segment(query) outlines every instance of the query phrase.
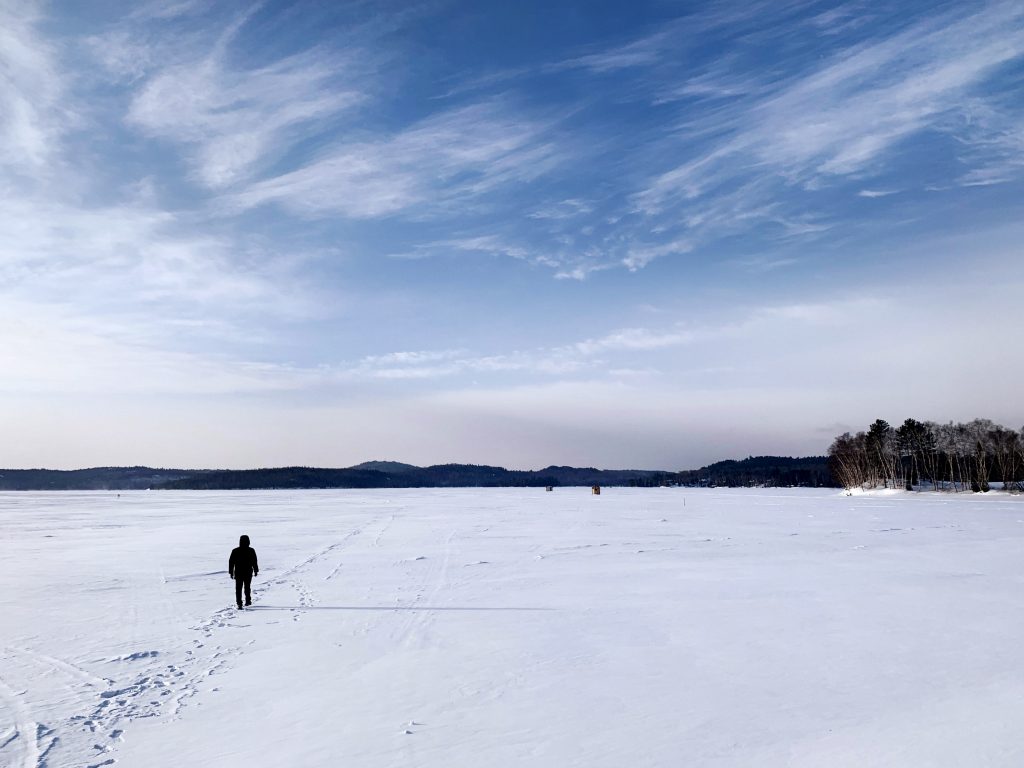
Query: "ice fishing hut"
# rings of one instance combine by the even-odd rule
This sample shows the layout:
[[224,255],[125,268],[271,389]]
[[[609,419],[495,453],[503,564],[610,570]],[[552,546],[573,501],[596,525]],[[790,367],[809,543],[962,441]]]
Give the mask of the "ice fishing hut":
[[601,487],[598,485],[593,485],[592,488],[592,494],[595,495],[600,495],[601,491]]
[[547,485],[545,490],[548,492],[552,492],[553,490],[553,486],[549,485]]

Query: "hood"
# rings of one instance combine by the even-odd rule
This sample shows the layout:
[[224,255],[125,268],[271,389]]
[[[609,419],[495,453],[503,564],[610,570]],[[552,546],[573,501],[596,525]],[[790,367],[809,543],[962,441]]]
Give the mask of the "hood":
[[239,542],[240,546],[244,547],[248,547],[250,544],[250,538],[246,535],[241,535]]

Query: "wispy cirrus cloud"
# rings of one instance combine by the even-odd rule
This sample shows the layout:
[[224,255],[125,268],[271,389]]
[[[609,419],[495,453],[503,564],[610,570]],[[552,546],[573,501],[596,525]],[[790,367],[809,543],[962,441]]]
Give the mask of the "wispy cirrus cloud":
[[713,63],[704,71],[689,77],[681,83],[673,83],[655,97],[654,102],[658,105],[685,99],[696,100],[721,100],[754,95],[767,89],[763,76],[758,73],[745,71],[738,62],[725,57],[724,61],[720,60]]
[[593,205],[586,200],[575,198],[569,198],[538,209],[528,214],[528,218],[546,220],[567,220],[590,214],[593,210]]
[[153,336],[143,330],[120,324],[113,326],[95,320],[95,316],[83,316],[80,311],[68,311],[66,305],[7,300],[0,310],[0,364],[11,373],[0,382],[0,392],[11,395],[29,394],[33,397],[57,393],[76,396],[165,395],[177,397],[267,393],[300,389],[315,384],[319,377],[314,371],[296,369],[288,366],[247,361],[230,354],[212,354],[174,348],[166,343],[155,345]]
[[[670,170],[658,174],[635,199],[642,210],[654,214],[709,194],[736,180],[769,173],[777,173],[781,186],[805,187],[843,177],[873,175],[886,169],[882,163],[899,143],[928,129],[947,130],[946,117],[959,109],[966,96],[975,95],[1001,66],[1024,56],[1024,13],[1017,4],[1002,3],[972,15],[959,14],[922,22],[896,34],[840,51],[825,65],[776,85],[770,94],[725,110],[716,110],[707,118],[724,138]],[[696,119],[688,128],[710,135],[712,128]]]
[[280,59],[264,66],[244,68],[229,64],[228,47],[237,29],[230,29],[215,45],[212,51],[197,59],[162,68],[147,80],[131,104],[128,120],[151,136],[188,146],[195,175],[203,185],[220,190],[247,179],[329,121],[356,107],[366,96],[351,84],[348,70],[353,68],[353,58],[314,49]]
[[274,202],[292,212],[307,216],[338,214],[357,219],[370,219],[400,214],[421,216],[471,202],[507,185],[527,183],[549,171],[565,156],[549,132],[550,125],[524,116],[497,100],[443,111],[383,138],[336,146],[300,169],[257,182],[231,197],[231,203],[242,210]]
[[719,33],[724,29],[735,35],[765,34],[763,26],[766,18],[781,24],[791,25],[793,19],[814,6],[813,0],[755,0],[751,2],[727,2],[695,7],[682,15],[661,21],[656,29],[639,38],[566,59],[550,66],[552,70],[579,68],[601,75],[616,73],[623,70],[646,69],[679,63],[689,58],[688,54],[701,46],[706,36]]
[[57,48],[36,29],[44,16],[33,3],[0,3],[0,138],[0,172],[5,169],[23,174],[47,173],[60,151],[61,138],[77,117],[67,103],[66,82],[60,67]]
[[577,375],[637,375],[637,369],[613,362],[616,356],[648,353],[691,344],[729,332],[734,326],[692,328],[680,323],[671,327],[658,329],[634,327],[615,330],[606,334],[552,347],[541,347],[493,354],[475,355],[464,349],[411,351],[365,357],[354,365],[341,365],[333,368],[338,379],[389,379],[393,380],[440,379],[466,375],[507,374],[517,373],[553,377]]
[[0,213],[0,227],[6,234],[0,246],[0,275],[4,279],[2,293],[14,299],[29,296],[42,303],[73,302],[86,317],[134,318],[125,328],[136,334],[144,332],[159,341],[189,333],[177,321],[189,318],[205,318],[205,326],[195,329],[205,335],[218,328],[226,335],[232,335],[230,319],[258,314],[280,318],[305,316],[308,294],[295,274],[296,264],[287,254],[267,254],[257,241],[249,242],[232,235],[197,231],[185,217],[155,208],[140,200],[93,208],[76,207],[58,200],[4,199]]
[[611,351],[649,351],[685,345],[691,343],[699,337],[700,333],[682,326],[669,330],[653,330],[645,328],[629,328],[616,331],[602,337],[581,341],[571,347],[583,355],[591,355]]
[[[198,180],[218,194],[214,204],[226,217],[270,204],[283,214],[309,219],[452,221],[459,231],[502,231],[501,237],[458,234],[443,242],[444,248],[498,254],[549,267],[558,278],[585,279],[595,272],[618,268],[638,271],[660,258],[700,253],[722,239],[755,231],[767,241],[814,237],[836,225],[834,211],[815,200],[818,189],[857,183],[848,193],[867,197],[888,189],[883,183],[866,187],[864,182],[900,167],[892,151],[912,136],[950,132],[950,118],[965,97],[979,98],[992,73],[1021,55],[1020,15],[1011,4],[994,5],[980,12],[958,10],[884,31],[859,34],[868,12],[854,4],[820,13],[810,3],[798,2],[709,8],[663,23],[641,38],[532,69],[531,78],[645,78],[642,89],[655,105],[671,105],[685,117],[629,148],[610,147],[541,116],[551,111],[529,107],[530,98],[509,96],[528,68],[513,68],[503,77],[446,96],[458,103],[395,126],[303,144],[324,125],[358,109],[372,117],[381,95],[349,85],[344,62],[312,49],[253,68],[224,55],[245,26],[244,18],[222,34],[211,52],[158,69],[139,89],[128,117],[142,131],[186,147]],[[820,56],[783,70],[764,70],[739,48],[745,39],[777,42],[807,28],[836,38],[823,65]],[[596,204],[574,178],[583,164],[607,160],[616,152],[629,171],[614,195]],[[1004,136],[984,139],[1007,149],[1000,161],[962,173],[962,184],[990,184],[1005,180],[1013,144]],[[562,201],[549,205],[523,204],[543,181],[559,180]],[[695,30],[727,40],[722,55],[708,61],[696,46]],[[422,258],[438,251],[435,232],[394,250]],[[505,223],[521,216],[538,223],[527,238]],[[499,84],[506,93],[484,98],[480,92]],[[600,222],[609,216],[618,222],[613,230]],[[683,67],[694,56],[702,65]],[[299,146],[283,163],[272,164]]]
[[463,350],[442,350],[392,353],[388,355],[366,357],[354,365],[336,367],[334,376],[340,381],[351,380],[438,380],[462,375],[507,374],[521,373],[525,374],[562,375],[574,373],[584,368],[587,363],[577,355],[568,355],[556,350],[515,351],[506,353],[474,356]]
[[[647,35],[535,68],[531,78],[588,78],[628,104],[648,96],[652,106],[672,111],[678,119],[656,127],[637,123],[639,140],[598,150],[599,162],[626,169],[618,184],[591,178],[585,167],[576,195],[569,184],[564,202],[535,208],[525,215],[538,224],[528,242],[516,232],[503,232],[501,245],[478,248],[550,266],[556,277],[583,280],[598,271],[620,268],[637,271],[664,257],[707,258],[715,244],[737,236],[754,237],[767,247],[815,238],[857,220],[853,206],[836,206],[830,195],[877,198],[913,189],[913,154],[899,151],[917,139],[945,158],[948,186],[991,185],[1018,177],[1023,155],[1013,126],[1023,112],[997,83],[1001,71],[1024,60],[1024,19],[1017,3],[1004,2],[968,7],[946,5],[933,14],[894,14],[853,2],[830,8],[800,1],[705,7],[660,24]],[[817,44],[772,67],[762,66],[765,52],[811,38]],[[991,112],[967,127],[959,116],[974,101]],[[591,196],[602,184],[629,192],[596,203]],[[771,258],[775,270],[800,263],[797,259]],[[709,59],[701,36],[715,40],[716,55]],[[419,196],[409,195],[389,207],[401,210]],[[408,190],[399,173],[388,173],[399,182],[388,190]],[[585,209],[568,203],[585,200]]]
[[[585,280],[594,273],[624,266],[631,271],[637,271],[655,259],[668,255],[688,253],[693,250],[693,244],[683,238],[655,244],[628,237],[626,241],[603,247],[598,243],[580,247],[570,237],[552,238],[539,244],[528,244],[506,235],[488,234],[467,236],[419,244],[410,252],[392,255],[397,258],[422,258],[455,252],[484,254],[511,258],[554,270],[556,279]],[[533,216],[542,220],[562,221],[574,216]]]
[[610,73],[625,69],[640,67],[647,67],[657,64],[667,52],[677,49],[679,42],[678,30],[681,25],[676,21],[665,28],[639,39],[615,47],[565,60],[551,67],[556,70],[561,69],[582,68],[598,74]]
[[109,350],[175,349],[208,348],[218,342],[244,343],[243,325],[252,341],[260,335],[253,318],[281,321],[309,316],[309,286],[300,276],[303,249],[274,247],[229,225],[214,225],[199,205],[191,209],[162,205],[162,184],[167,181],[150,166],[146,176],[127,178],[120,148],[105,156],[107,130],[122,117],[99,111],[93,74],[79,75],[73,70],[82,51],[71,44],[60,45],[42,31],[48,18],[37,4],[24,2],[0,4],[0,58],[9,77],[0,77],[0,232],[0,296],[7,305],[38,306],[45,316],[38,326],[55,328],[52,338],[71,339],[75,327],[95,340],[106,338]]
[[627,254],[620,262],[631,271],[640,270],[654,260],[669,255],[675,255],[689,253],[694,249],[693,243],[686,239],[679,239],[656,245],[650,245],[636,244],[630,248]]
[[418,350],[368,356],[354,363],[333,365],[324,374],[335,381],[440,381],[448,379],[494,375],[499,378],[515,374],[553,379],[583,377],[590,379],[654,376],[687,366],[688,356],[670,353],[713,345],[727,349],[725,359],[748,347],[759,348],[782,335],[791,338],[813,334],[822,328],[845,335],[856,331],[865,315],[892,316],[898,305],[889,297],[860,297],[839,295],[828,301],[775,303],[749,306],[735,316],[714,322],[670,322],[657,327],[636,326],[619,328],[568,343],[477,355],[466,349]]
[[964,104],[961,117],[951,128],[962,144],[962,161],[968,168],[952,184],[970,187],[1006,183],[1024,175],[1024,109],[1020,109],[1011,98],[1010,103],[991,104],[983,100],[975,99]]

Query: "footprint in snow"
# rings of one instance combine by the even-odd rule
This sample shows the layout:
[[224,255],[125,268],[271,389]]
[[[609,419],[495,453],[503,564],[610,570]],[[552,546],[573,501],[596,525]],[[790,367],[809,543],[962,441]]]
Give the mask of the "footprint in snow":
[[159,655],[159,651],[155,650],[149,650],[147,651],[139,651],[124,655],[109,658],[107,662],[137,661],[143,659],[156,657]]

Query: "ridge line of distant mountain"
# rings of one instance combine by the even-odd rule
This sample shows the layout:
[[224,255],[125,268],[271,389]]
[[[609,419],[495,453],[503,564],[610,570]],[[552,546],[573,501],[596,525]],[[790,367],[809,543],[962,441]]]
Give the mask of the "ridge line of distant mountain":
[[585,486],[728,485],[783,485],[830,486],[835,484],[828,471],[827,457],[750,457],[742,460],[726,460],[695,470],[673,472],[654,470],[602,470],[591,467],[550,466],[540,470],[510,470],[496,466],[464,464],[442,464],[423,467],[391,461],[369,461],[346,468],[286,467],[239,470],[196,469],[190,470],[142,467],[100,467],[72,470],[30,469],[0,469],[0,490],[138,490],[142,489],[191,490],[252,490],[261,489],[495,487]]
[[550,467],[540,470],[514,470],[484,465],[446,464],[421,467],[397,462],[373,461],[345,468],[324,468],[299,466],[237,470],[198,469],[192,470],[140,467],[102,467],[73,470],[30,469],[22,470],[0,469],[0,490],[137,490],[141,489],[214,490],[353,488],[448,487],[517,487],[602,484],[607,485],[652,484],[671,473],[645,470],[599,470],[594,468]]

